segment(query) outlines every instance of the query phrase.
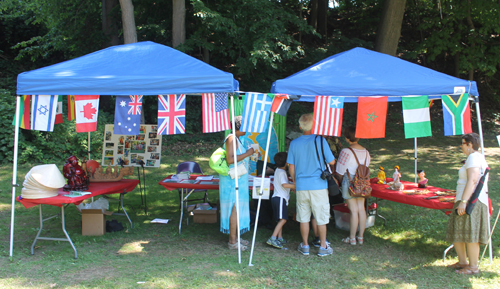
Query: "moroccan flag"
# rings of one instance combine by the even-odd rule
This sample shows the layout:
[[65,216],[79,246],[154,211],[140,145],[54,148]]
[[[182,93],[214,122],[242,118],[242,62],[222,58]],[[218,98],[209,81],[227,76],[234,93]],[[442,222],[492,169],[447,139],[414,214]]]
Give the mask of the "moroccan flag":
[[185,134],[185,123],[186,101],[186,94],[173,94],[171,95],[158,95],[158,135]]
[[57,107],[57,103],[58,97],[54,95],[34,95],[31,104],[31,120],[30,122],[32,130],[49,131],[53,131],[56,113]]
[[68,120],[70,121],[75,119],[75,102],[74,95],[69,95],[67,96],[68,100]]
[[388,99],[387,95],[382,97],[358,97],[358,105],[356,129],[355,138],[385,138],[386,119],[388,103]]
[[227,93],[204,93],[202,95],[203,133],[209,133],[221,131],[230,129],[229,115]]
[[343,115],[344,97],[324,96],[316,96],[315,99],[312,132],[314,134],[326,136],[341,136],[342,120]]
[[99,95],[74,95],[75,103],[75,109],[76,129],[77,133],[83,132],[87,132],[96,131],[97,126],[97,122],[99,103]]
[[63,118],[62,99],[62,95],[59,95],[58,98],[57,109],[56,113],[55,124],[63,123]]
[[444,132],[445,136],[454,135],[460,135],[469,133],[473,132],[472,131],[469,102],[469,93],[465,93],[460,95],[441,95],[443,110],[444,128]]
[[241,132],[253,132],[260,133],[265,132],[269,125],[269,118],[271,110],[272,101],[271,97],[267,94],[259,93],[245,93],[245,101],[242,116]]
[[431,128],[428,95],[422,96],[406,96],[402,97],[403,115],[404,122],[405,138],[410,138],[432,136],[432,132]]
[[[19,127],[24,129],[29,130],[31,129],[30,125],[31,105],[31,95],[23,95],[20,104],[20,112]],[[15,125],[15,114],[14,116],[13,123],[11,124]]]
[[297,100],[301,97],[296,95],[278,94],[267,94],[274,99],[271,107],[271,111],[278,114],[282,116],[286,116],[288,110],[293,100]]
[[140,132],[141,115],[142,101],[142,95],[132,95],[128,96],[116,96],[115,110],[114,129],[114,134],[123,135],[138,135]]

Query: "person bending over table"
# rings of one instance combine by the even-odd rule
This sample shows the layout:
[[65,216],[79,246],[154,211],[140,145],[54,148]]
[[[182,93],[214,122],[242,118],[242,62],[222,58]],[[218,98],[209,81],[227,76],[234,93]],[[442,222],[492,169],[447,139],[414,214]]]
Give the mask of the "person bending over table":
[[[350,211],[350,235],[342,240],[342,242],[353,245],[356,245],[356,243],[363,244],[363,236],[366,225],[366,221],[365,198],[354,198],[350,196],[348,189],[350,185],[349,181],[348,172],[353,180],[358,164],[353,153],[355,153],[359,161],[359,163],[364,164],[366,158],[366,165],[368,167],[371,159],[368,151],[358,143],[359,139],[355,137],[355,127],[350,126],[345,129],[344,134],[349,147],[342,150],[339,156],[336,168],[336,172],[341,184],[342,191],[342,195],[345,200]],[[359,223],[359,234],[356,238],[356,233],[358,226]]]
[[[457,253],[459,261],[447,267],[457,269],[456,273],[469,275],[479,273],[478,264],[480,249],[479,243],[484,244],[488,244],[488,190],[487,186],[488,178],[486,177],[485,183],[482,189],[477,202],[469,216],[465,211],[467,202],[474,191],[480,177],[488,166],[484,157],[478,150],[480,143],[479,135],[475,133],[470,133],[462,136],[461,145],[461,150],[467,157],[465,164],[459,169],[456,193],[455,204],[447,226],[446,241],[452,242]],[[466,261],[468,256],[469,262]],[[456,215],[454,212],[456,208]]]
[[[235,116],[235,135],[229,134],[225,140],[224,147],[226,150],[226,159],[230,169],[234,169],[233,146],[233,142],[236,142],[236,149],[238,169],[238,183],[239,189],[238,194],[240,235],[250,230],[249,194],[248,176],[249,166],[249,158],[255,151],[251,147],[247,149],[240,139],[246,133],[240,131],[242,116]],[[235,181],[230,175],[226,176],[219,175],[219,194],[221,218],[220,231],[225,234],[229,234],[228,249],[238,249],[237,236],[237,223],[236,204]],[[241,250],[248,250],[249,241],[240,239]],[[247,172],[241,176],[240,168],[242,164]]]

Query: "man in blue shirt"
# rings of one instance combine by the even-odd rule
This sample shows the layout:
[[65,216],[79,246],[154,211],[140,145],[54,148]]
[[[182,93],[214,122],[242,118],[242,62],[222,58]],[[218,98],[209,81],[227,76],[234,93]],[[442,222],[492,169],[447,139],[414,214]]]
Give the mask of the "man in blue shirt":
[[[302,240],[297,250],[304,255],[309,255],[309,246],[308,242],[309,230],[309,224],[312,212],[317,222],[320,241],[320,246],[318,256],[324,256],[332,254],[333,250],[326,242],[327,229],[326,225],[329,223],[330,213],[330,208],[328,196],[328,182],[320,177],[325,169],[326,170],[321,150],[321,142],[323,142],[325,161],[330,165],[335,165],[335,159],[328,145],[327,141],[323,138],[312,134],[313,114],[303,114],[299,120],[299,125],[304,134],[291,142],[289,149],[287,161],[289,165],[289,171],[294,183],[296,184],[297,206],[297,220],[300,224],[300,228]],[[317,147],[321,164],[316,153],[316,147]]]

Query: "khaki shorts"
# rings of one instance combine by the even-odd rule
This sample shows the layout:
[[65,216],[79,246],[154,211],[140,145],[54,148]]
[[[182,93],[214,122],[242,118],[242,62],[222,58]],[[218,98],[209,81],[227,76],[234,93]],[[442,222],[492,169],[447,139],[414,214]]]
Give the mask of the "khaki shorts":
[[330,208],[327,188],[321,190],[304,190],[296,192],[297,198],[296,204],[297,206],[297,221],[301,223],[305,223],[310,222],[311,213],[313,213],[318,225],[324,225],[329,223],[330,215]]

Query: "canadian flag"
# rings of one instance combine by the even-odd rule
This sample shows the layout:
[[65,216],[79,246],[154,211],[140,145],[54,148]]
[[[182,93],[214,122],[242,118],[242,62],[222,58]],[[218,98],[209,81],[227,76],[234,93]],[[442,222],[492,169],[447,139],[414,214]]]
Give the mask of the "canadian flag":
[[99,102],[99,95],[74,95],[75,103],[76,129],[77,133],[83,132],[87,132],[96,131],[97,126],[97,122]]

